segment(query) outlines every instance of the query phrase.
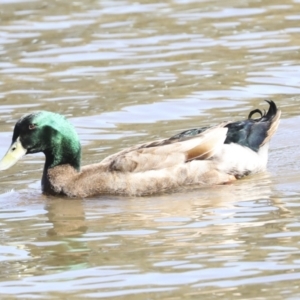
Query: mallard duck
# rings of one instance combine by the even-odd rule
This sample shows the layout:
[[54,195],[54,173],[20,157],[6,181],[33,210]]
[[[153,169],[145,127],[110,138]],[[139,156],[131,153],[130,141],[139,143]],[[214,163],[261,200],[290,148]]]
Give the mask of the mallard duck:
[[[123,150],[106,158],[99,163],[88,165],[81,168],[81,145],[77,134],[74,128],[66,118],[59,114],[47,111],[42,111],[24,116],[15,124],[11,145],[7,152],[0,162],[0,170],[5,170],[11,167],[24,155],[33,153],[42,152],[46,155],[42,179],[42,190],[44,194],[61,195],[72,197],[86,197],[104,194],[139,196],[176,190],[184,186],[196,186],[222,184],[265,170],[268,158],[268,144],[278,127],[281,112],[277,108],[274,102],[267,100],[269,107],[267,112],[258,109],[251,111],[247,119],[233,122],[224,122],[216,126],[190,129],[168,138],[137,145]],[[256,113],[260,114],[259,118],[251,118]]]

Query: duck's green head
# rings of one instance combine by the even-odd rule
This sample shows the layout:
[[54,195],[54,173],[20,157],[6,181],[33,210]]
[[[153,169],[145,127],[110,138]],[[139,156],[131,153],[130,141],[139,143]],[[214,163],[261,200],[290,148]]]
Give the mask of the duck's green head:
[[41,111],[39,112],[27,115],[18,121],[15,126],[12,139],[12,143],[6,154],[0,162],[0,170],[4,170],[9,168],[15,164],[20,158],[27,154],[42,152],[46,155],[46,159],[45,167],[50,168],[62,164],[71,164],[74,168],[79,169],[80,165],[81,148],[78,136],[74,128],[68,120],[62,115],[46,111]]

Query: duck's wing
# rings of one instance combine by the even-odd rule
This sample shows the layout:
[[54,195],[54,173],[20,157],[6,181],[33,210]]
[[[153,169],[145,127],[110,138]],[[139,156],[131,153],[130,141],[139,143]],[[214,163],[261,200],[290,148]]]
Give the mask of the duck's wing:
[[224,143],[228,129],[224,127],[225,123],[205,130],[198,134],[191,137],[182,139],[173,137],[170,139],[161,140],[150,143],[139,145],[133,148],[129,148],[109,157],[101,163],[109,163],[109,171],[130,172],[141,172],[151,170],[157,170],[170,167],[196,159],[208,159],[216,153]]
[[[268,111],[263,112],[258,109],[252,110],[249,114],[247,119],[241,121],[229,122],[223,123],[226,128],[228,128],[227,136],[224,144],[237,144],[241,146],[249,148],[257,153],[258,149],[267,143],[268,143],[277,130],[280,120],[281,112],[273,101],[267,100],[266,101],[269,105]],[[209,129],[209,127],[204,127],[200,128],[195,128],[184,131],[176,135],[168,140],[177,140],[179,141],[187,139],[197,135]],[[257,113],[260,114],[260,118],[252,119],[252,116]]]

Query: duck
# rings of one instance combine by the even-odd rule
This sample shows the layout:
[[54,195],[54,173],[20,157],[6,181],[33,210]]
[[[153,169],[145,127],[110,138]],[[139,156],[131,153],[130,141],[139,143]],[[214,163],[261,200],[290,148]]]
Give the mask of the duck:
[[[226,121],[213,126],[199,127],[183,131],[171,137],[139,144],[122,150],[105,158],[97,163],[81,167],[81,147],[79,138],[74,127],[63,115],[48,111],[40,111],[31,113],[18,120],[14,128],[10,147],[0,162],[0,170],[5,170],[11,167],[25,155],[41,152],[45,154],[45,160],[41,183],[42,192],[47,195],[62,196],[79,198],[106,195],[142,196],[177,191],[188,186],[200,187],[231,183],[240,178],[266,170],[268,159],[269,142],[277,130],[279,124],[281,112],[273,101],[266,100],[269,105],[268,111],[257,109],[251,111],[246,119],[239,121]],[[256,118],[252,117],[256,114],[260,115]]]

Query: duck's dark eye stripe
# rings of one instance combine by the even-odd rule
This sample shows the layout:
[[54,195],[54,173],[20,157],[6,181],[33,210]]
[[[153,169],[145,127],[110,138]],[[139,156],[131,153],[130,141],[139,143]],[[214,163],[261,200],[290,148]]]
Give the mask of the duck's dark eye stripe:
[[36,125],[37,124],[29,124],[29,129],[31,130],[35,129]]

